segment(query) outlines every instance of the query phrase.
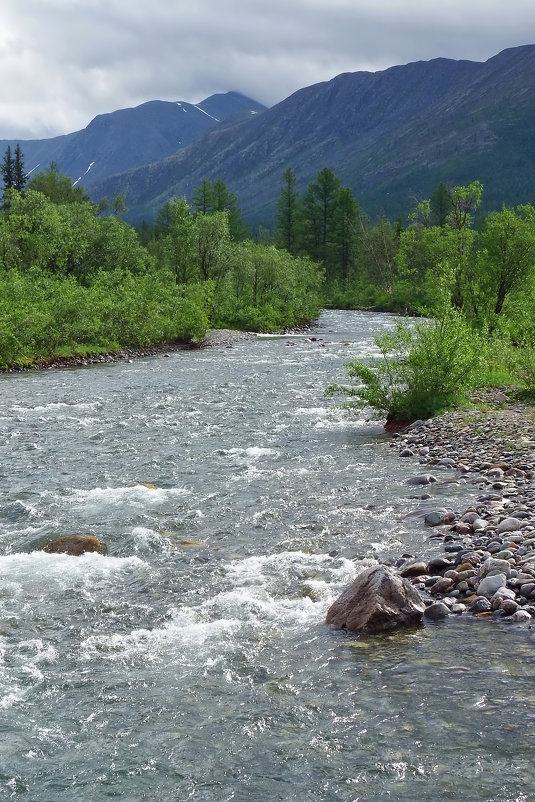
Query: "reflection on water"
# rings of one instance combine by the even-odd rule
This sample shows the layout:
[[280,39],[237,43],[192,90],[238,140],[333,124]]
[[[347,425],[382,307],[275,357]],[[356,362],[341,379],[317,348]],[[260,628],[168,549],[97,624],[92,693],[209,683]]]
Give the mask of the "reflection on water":
[[[418,505],[402,481],[415,466],[401,465],[378,423],[349,419],[322,395],[327,383],[344,380],[343,360],[372,352],[371,330],[391,317],[329,311],[311,339],[267,338],[234,346],[72,371],[53,371],[0,378],[3,402],[0,412],[0,707],[2,714],[0,793],[42,802],[79,799],[238,800],[437,800],[524,802],[535,798],[531,767],[534,735],[533,646],[530,630],[460,617],[402,633],[363,639],[330,630],[323,623],[327,607],[356,573],[376,560],[430,547],[419,518],[406,515]],[[78,558],[32,551],[47,538],[76,532],[95,534],[108,544],[108,557],[91,554]],[[442,503],[467,504],[475,491],[467,486],[437,484],[433,491]]]

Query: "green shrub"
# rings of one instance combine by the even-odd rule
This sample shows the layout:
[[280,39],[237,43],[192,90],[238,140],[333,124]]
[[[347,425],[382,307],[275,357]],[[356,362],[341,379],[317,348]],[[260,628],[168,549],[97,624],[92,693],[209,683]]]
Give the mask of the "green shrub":
[[393,331],[387,330],[375,335],[375,341],[381,355],[368,363],[361,360],[352,361],[346,366],[347,374],[351,382],[350,386],[332,385],[327,389],[328,393],[341,392],[350,398],[344,406],[359,408],[372,407],[377,417],[386,417],[388,421],[400,421],[429,417],[463,402],[474,385],[479,359],[479,341],[461,315],[453,310],[448,310],[439,319],[411,324],[406,320],[398,321]]

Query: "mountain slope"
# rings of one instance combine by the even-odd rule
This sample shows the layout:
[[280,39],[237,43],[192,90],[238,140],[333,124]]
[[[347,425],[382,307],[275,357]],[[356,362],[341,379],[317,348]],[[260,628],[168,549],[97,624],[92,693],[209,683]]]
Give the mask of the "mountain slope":
[[508,49],[484,63],[441,59],[399,66],[377,73],[360,72],[340,75],[332,80],[302,89],[269,110],[238,125],[216,128],[166,160],[114,177],[94,187],[98,195],[125,193],[132,220],[149,219],[172,195],[189,197],[203,179],[222,178],[239,199],[248,222],[272,222],[283,171],[290,164],[296,173],[302,190],[327,165],[351,188],[367,212],[391,215],[408,212],[416,200],[429,196],[440,179],[452,184],[481,179],[485,185],[486,205],[535,201],[535,146],[532,138],[535,124],[535,45]]
[[[134,108],[124,109],[95,117],[85,129],[75,133],[46,140],[32,140],[20,142],[26,169],[29,173],[47,168],[52,160],[58,164],[60,171],[70,176],[75,182],[80,181],[87,189],[96,180],[164,158],[190,143],[213,128],[226,124],[230,120],[242,120],[265,109],[262,105],[238,93],[231,92],[212,96],[195,105],[184,102],[150,101]],[[0,142],[0,148],[6,149],[7,145],[15,146],[16,142],[6,140]]]

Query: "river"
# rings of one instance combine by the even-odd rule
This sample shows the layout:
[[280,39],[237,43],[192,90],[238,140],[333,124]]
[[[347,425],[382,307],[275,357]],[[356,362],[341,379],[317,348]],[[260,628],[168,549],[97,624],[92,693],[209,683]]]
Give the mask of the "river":
[[[400,460],[379,424],[347,415],[322,394],[326,384],[344,379],[344,360],[373,353],[372,330],[392,323],[390,316],[334,311],[324,313],[311,335],[242,341],[232,347],[178,352],[137,361],[0,376],[0,796],[37,802],[125,800],[228,802],[276,801],[315,802],[404,801],[525,802],[535,799],[533,764],[535,733],[534,645],[529,629],[463,615],[407,632],[357,639],[324,626],[325,610],[359,571],[375,562],[431,548],[421,520],[405,516],[418,505],[404,479],[419,466]],[[35,551],[48,537],[87,532],[106,541],[108,556],[88,554],[78,558]],[[442,504],[468,504],[476,490],[438,482],[432,491]]]

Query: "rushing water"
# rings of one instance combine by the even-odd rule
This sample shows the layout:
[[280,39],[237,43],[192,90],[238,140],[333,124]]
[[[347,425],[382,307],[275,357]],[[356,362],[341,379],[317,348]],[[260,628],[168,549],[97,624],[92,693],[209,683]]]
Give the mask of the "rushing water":
[[[462,799],[466,802],[528,802],[534,799],[535,698],[533,645],[529,630],[464,617],[397,634],[359,640],[323,624],[326,608],[361,568],[408,551],[420,553],[428,541],[420,519],[405,515],[419,505],[402,480],[417,467],[400,461],[377,423],[350,419],[322,394],[328,382],[344,379],[343,361],[372,351],[371,330],[391,319],[362,313],[329,312],[322,316],[314,342],[305,337],[259,339],[225,348],[186,352],[127,363],[1,377],[0,425],[0,796],[43,802],[107,799],[224,802],[295,800],[301,802]],[[71,557],[34,551],[47,538],[79,532],[95,534],[108,544],[108,556]],[[475,491],[447,483],[432,489],[440,503],[466,504]]]

